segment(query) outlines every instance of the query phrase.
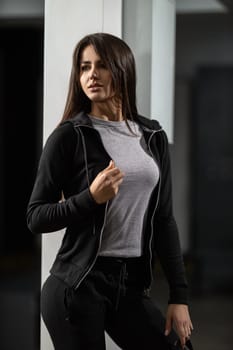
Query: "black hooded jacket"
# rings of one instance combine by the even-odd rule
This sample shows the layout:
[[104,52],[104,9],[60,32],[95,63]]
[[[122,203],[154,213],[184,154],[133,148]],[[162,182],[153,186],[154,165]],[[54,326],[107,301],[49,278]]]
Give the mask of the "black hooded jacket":
[[[60,230],[65,228],[65,233],[59,250],[50,272],[61,279],[71,287],[77,288],[87,275],[93,266],[98,255],[108,207],[108,203],[98,204],[93,199],[89,190],[90,185],[99,172],[108,166],[111,159],[104,147],[99,134],[93,127],[90,118],[82,112],[73,118],[59,125],[48,138],[42,153],[34,186],[27,210],[27,221],[29,229],[34,233],[46,233]],[[144,247],[145,268],[144,279],[145,289],[150,289],[153,278],[152,274],[155,257],[158,256],[167,278],[170,289],[169,303],[187,304],[187,285],[185,277],[185,272],[176,223],[173,216],[171,177],[169,154],[167,136],[157,121],[151,120],[138,115],[134,119],[141,127],[149,152],[159,166],[160,172],[160,179],[150,198],[145,217],[147,218],[144,227],[145,242]]]

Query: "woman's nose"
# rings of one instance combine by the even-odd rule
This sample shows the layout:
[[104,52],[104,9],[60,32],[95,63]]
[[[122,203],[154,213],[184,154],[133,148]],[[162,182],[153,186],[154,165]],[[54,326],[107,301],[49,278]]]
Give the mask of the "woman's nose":
[[93,67],[90,71],[90,79],[96,79],[98,75],[95,67]]

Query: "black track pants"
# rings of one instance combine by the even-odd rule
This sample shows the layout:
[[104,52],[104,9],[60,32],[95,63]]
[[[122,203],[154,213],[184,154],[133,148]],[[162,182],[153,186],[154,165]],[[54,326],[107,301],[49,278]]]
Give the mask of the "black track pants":
[[55,350],[106,350],[104,332],[106,331],[116,344],[123,350],[165,350],[178,349],[173,346],[179,338],[173,330],[168,337],[164,336],[165,326],[165,319],[152,300],[144,293],[140,283],[140,259],[135,258],[130,259],[98,258],[94,267],[76,291],[53,276],[49,276],[43,287],[41,297],[41,306],[42,316],[53,342]]

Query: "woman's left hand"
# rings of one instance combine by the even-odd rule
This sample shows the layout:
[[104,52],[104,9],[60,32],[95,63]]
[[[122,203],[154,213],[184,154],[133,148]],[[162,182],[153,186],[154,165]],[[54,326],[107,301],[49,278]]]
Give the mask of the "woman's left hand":
[[183,304],[169,304],[166,317],[165,335],[169,334],[173,325],[180,339],[181,345],[183,348],[186,342],[189,338],[190,338],[193,327],[190,317],[189,313],[188,306]]

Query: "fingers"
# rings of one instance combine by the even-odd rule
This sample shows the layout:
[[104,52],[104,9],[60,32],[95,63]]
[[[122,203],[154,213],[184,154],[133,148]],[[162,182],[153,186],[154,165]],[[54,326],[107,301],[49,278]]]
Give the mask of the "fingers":
[[170,304],[168,308],[166,322],[166,328],[165,335],[169,334],[168,333],[169,328],[174,324],[176,330],[182,347],[183,349],[185,345],[187,340],[190,339],[191,333],[193,329],[193,326],[190,318],[188,309],[187,305],[177,304]]
[[115,166],[115,164],[113,160],[110,160],[109,165],[100,173],[104,173],[104,172],[109,170],[110,169],[114,168]]
[[124,174],[120,169],[116,167],[114,162],[112,161],[110,161],[109,166],[103,170],[100,174],[100,175],[102,178],[104,180],[109,183],[113,183],[113,184],[117,182],[121,179],[123,179],[124,175]]
[[177,326],[177,332],[179,336],[182,348],[183,347],[184,347],[186,343],[186,341],[190,339],[193,328],[191,321],[190,323],[184,323]]
[[190,338],[193,328],[192,324],[190,322],[190,324],[185,326],[186,336],[188,338]]
[[167,316],[165,328],[165,336],[166,336],[170,333],[172,326],[172,321],[170,317],[168,316]]
[[120,171],[119,170],[116,172],[112,172],[108,174],[103,174],[102,177],[103,181],[103,185],[113,188],[114,192],[116,193],[118,192],[118,188],[119,186],[123,181],[124,174]]
[[115,165],[114,161],[111,160],[109,164],[104,170],[99,173],[93,181],[90,186],[90,192],[95,201],[99,204],[106,202],[106,201],[111,199],[118,193],[120,184],[122,183],[124,177],[124,173],[118,168]]
[[105,174],[106,178],[112,180],[113,183],[116,182],[124,177],[124,173],[122,172],[117,168],[110,170],[106,173]]

